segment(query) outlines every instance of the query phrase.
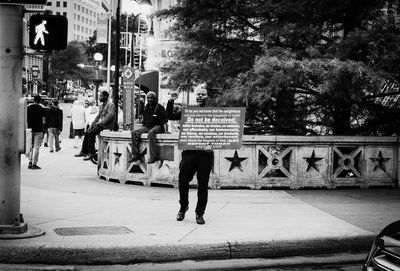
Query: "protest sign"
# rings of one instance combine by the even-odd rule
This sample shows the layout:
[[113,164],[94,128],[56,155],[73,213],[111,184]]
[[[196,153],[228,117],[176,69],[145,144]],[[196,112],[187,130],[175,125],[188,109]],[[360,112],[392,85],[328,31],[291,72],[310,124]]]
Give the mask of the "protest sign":
[[245,108],[231,107],[212,107],[188,107],[183,110],[180,125],[179,139],[178,148],[188,150],[200,150],[223,149],[237,149],[241,148],[243,130],[245,114]]

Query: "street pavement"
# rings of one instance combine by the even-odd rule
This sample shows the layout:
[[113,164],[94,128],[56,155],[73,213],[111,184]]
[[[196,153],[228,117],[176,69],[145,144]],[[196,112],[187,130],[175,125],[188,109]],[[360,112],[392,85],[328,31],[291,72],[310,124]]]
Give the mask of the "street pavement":
[[[96,174],[96,165],[73,156],[80,150],[73,148],[73,141],[63,135],[60,152],[49,153],[49,148],[42,147],[38,163],[42,170],[31,170],[27,168],[28,160],[22,155],[21,162],[21,211],[31,232],[45,232],[41,236],[17,239],[0,239],[0,263],[81,264],[129,264],[150,262],[154,263],[191,260],[208,260],[254,258],[270,258],[352,252],[362,254],[368,250],[375,235],[387,224],[400,219],[400,189],[389,189],[303,190],[210,190],[208,206],[205,215],[206,225],[197,225],[195,219],[196,189],[190,190],[190,206],[184,221],[175,221],[178,208],[178,190],[171,188],[151,187],[114,183],[99,179]],[[59,228],[78,235],[58,235]]]

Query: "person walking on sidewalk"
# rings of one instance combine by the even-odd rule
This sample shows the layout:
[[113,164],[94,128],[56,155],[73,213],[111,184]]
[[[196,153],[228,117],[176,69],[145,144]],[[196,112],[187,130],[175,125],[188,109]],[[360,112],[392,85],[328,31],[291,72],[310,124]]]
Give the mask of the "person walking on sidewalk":
[[75,157],[83,157],[84,155],[84,160],[90,160],[94,156],[95,152],[95,145],[96,137],[102,130],[107,129],[113,129],[115,124],[115,112],[116,108],[113,102],[109,101],[109,93],[106,91],[102,91],[99,95],[99,100],[101,103],[99,107],[99,112],[97,116],[85,134],[81,150],[79,154],[75,155]]
[[73,129],[74,141],[74,148],[78,148],[82,143],[82,137],[83,137],[85,133],[86,119],[86,110],[84,106],[84,104],[82,100],[75,100],[72,107],[71,112],[71,120]]
[[132,131],[132,157],[127,161],[131,163],[140,159],[140,150],[139,148],[141,135],[144,133],[148,133],[150,158],[146,163],[151,164],[158,160],[159,160],[159,149],[156,144],[156,134],[165,132],[164,126],[167,122],[166,113],[165,108],[160,104],[158,102],[156,93],[149,91],[147,94],[147,99],[148,103],[145,107],[143,114],[143,123],[142,127]]
[[[189,184],[192,180],[196,172],[197,174],[198,187],[197,195],[198,199],[195,211],[197,224],[205,224],[204,215],[208,199],[208,188],[209,178],[212,168],[214,160],[213,151],[209,150],[182,150],[182,158],[179,167],[179,177],[178,175],[179,184],[180,208],[176,218],[179,222],[185,218],[185,214],[189,207]],[[206,83],[196,85],[196,98],[197,106],[205,107],[209,99],[206,88]],[[166,112],[168,120],[180,120],[181,116],[181,111],[174,111],[174,102],[178,97],[178,95],[173,93],[170,97],[167,106]]]
[[[48,147],[49,136],[48,129],[47,123],[44,127],[44,132],[43,139],[44,147]],[[44,112],[46,119],[47,119],[49,107],[50,107],[48,100],[44,100],[42,101],[43,103]]]
[[49,138],[49,142],[50,152],[53,152],[55,146],[55,151],[57,152],[61,150],[59,136],[62,131],[63,125],[63,112],[58,106],[59,103],[58,100],[54,100],[48,111],[47,123]]
[[40,106],[41,98],[38,94],[34,98],[34,103],[27,107],[27,122],[28,128],[32,129],[32,142],[30,150],[29,162],[28,169],[41,169],[37,164],[39,156],[39,150],[43,140],[43,133],[46,122],[46,119],[44,109],[41,104]]

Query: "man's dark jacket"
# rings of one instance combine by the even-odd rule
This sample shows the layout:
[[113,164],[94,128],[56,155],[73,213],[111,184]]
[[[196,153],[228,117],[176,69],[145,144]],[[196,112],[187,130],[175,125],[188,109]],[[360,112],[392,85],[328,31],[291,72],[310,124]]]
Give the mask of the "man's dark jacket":
[[63,113],[61,109],[57,107],[53,106],[48,109],[47,121],[47,125],[45,125],[49,128],[56,128],[61,131],[62,131],[63,125]]

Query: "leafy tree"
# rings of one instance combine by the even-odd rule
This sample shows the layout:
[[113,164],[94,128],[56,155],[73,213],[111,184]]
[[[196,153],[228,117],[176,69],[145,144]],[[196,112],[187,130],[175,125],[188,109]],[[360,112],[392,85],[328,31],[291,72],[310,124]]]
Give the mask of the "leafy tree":
[[79,79],[85,82],[95,77],[93,71],[79,68],[76,64],[83,63],[87,63],[86,57],[84,53],[84,44],[77,42],[70,42],[65,50],[57,52],[53,52],[50,58],[50,63],[49,78],[54,84],[58,80],[77,80]]
[[398,24],[394,18],[399,6],[398,0],[385,1],[379,0],[327,0],[323,1],[311,0],[290,1],[286,0],[269,1],[261,0],[225,0],[217,1],[207,0],[195,1],[187,0],[172,8],[159,12],[159,16],[173,17],[176,23],[171,31],[184,44],[176,59],[164,68],[171,73],[173,85],[185,83],[196,78],[210,82],[217,86],[222,94],[215,102],[246,105],[248,109],[247,119],[249,125],[261,124],[259,128],[263,132],[294,134],[323,133],[344,134],[363,133],[374,130],[371,126],[374,122],[364,115],[373,116],[380,106],[372,106],[372,101],[364,98],[378,92],[383,79],[399,80]]

